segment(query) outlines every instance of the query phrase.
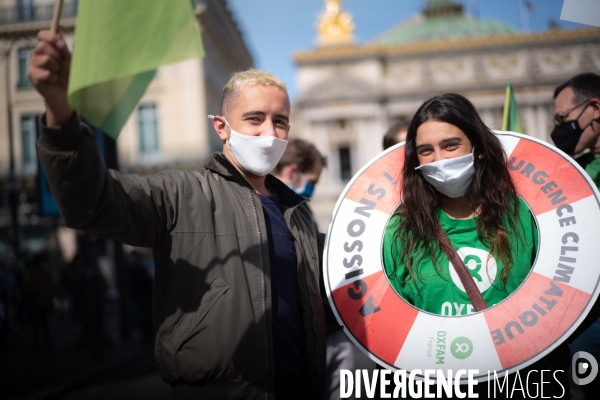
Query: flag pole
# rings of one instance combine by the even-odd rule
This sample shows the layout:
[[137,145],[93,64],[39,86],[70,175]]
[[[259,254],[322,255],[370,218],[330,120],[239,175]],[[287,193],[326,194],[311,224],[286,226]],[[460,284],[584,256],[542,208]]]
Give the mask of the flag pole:
[[52,22],[51,26],[51,30],[54,34],[58,32],[59,23],[63,5],[63,0],[55,0],[55,4],[54,9]]
[[506,87],[505,94],[505,98],[503,111],[502,126],[502,130],[504,131],[508,130],[508,128],[509,112],[508,112],[510,105],[510,82]]

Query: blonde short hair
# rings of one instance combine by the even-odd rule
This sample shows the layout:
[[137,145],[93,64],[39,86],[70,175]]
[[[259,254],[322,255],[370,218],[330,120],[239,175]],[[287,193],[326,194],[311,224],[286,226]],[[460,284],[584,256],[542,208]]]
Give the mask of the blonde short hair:
[[249,70],[240,71],[233,74],[223,89],[221,104],[221,114],[227,116],[233,104],[233,100],[237,97],[239,90],[245,87],[259,86],[266,86],[275,87],[281,90],[287,95],[287,88],[284,82],[269,72],[258,69],[247,69]]

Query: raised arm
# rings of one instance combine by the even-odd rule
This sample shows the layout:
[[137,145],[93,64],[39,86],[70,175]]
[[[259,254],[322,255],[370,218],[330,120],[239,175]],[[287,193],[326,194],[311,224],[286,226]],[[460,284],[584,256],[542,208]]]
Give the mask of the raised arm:
[[178,200],[178,178],[176,174],[163,173],[150,176],[125,175],[106,169],[96,143],[95,137],[68,105],[67,98],[67,89],[71,55],[62,37],[49,31],[41,31],[38,36],[39,42],[32,51],[29,63],[29,78],[45,100],[46,112],[42,119],[42,134],[36,145],[40,159],[46,173],[51,191],[69,227],[136,246],[155,247],[167,231],[172,228],[176,220],[175,204]]

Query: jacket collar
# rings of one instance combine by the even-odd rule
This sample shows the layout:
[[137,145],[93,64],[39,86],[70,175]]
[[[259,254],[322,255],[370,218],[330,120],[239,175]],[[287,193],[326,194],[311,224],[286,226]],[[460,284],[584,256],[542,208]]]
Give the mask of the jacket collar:
[[[204,161],[204,167],[209,170],[224,177],[224,178],[233,180],[242,186],[248,187],[255,191],[250,184],[235,167],[225,156],[222,152],[216,152]],[[310,200],[293,191],[286,185],[278,179],[270,174],[266,176],[266,183],[268,187],[274,190],[278,197],[281,204],[290,208]]]

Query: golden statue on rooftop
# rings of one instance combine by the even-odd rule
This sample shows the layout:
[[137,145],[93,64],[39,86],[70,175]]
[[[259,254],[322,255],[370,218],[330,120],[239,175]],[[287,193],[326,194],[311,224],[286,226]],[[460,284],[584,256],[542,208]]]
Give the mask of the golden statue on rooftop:
[[325,9],[319,16],[317,22],[317,30],[318,34],[317,43],[318,47],[352,44],[354,43],[354,37],[353,33],[355,26],[352,20],[351,14],[342,11],[341,0],[325,0]]

